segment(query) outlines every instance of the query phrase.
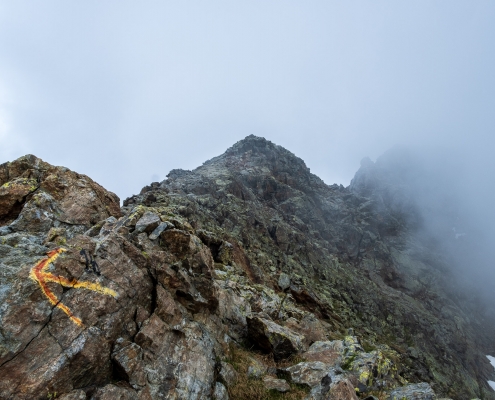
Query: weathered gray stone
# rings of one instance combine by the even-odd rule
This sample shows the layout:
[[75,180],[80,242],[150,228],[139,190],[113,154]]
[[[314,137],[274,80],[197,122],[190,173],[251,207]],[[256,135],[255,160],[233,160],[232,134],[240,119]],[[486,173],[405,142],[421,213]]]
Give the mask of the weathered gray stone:
[[235,370],[232,365],[226,362],[222,361],[220,364],[220,372],[219,370],[218,378],[225,386],[230,387],[234,385],[236,383],[237,379],[237,373]]
[[160,237],[160,234],[167,229],[168,229],[173,227],[173,225],[167,222],[160,222],[160,223],[153,231],[149,236],[150,241],[151,240],[155,240]]
[[152,398],[173,397],[199,400],[211,396],[211,389],[214,385],[215,371],[215,341],[210,332],[205,326],[197,322],[185,320],[172,327],[168,325],[153,313],[149,320],[145,321],[135,338],[135,342],[140,345],[148,358],[145,368],[147,375],[147,384]]
[[391,391],[389,396],[389,400],[436,400],[437,398],[431,387],[428,383],[419,383],[417,384],[412,384],[402,387],[397,388]]
[[239,294],[238,288],[237,284],[230,282],[220,282],[220,288],[218,291],[218,298],[219,304],[218,306],[219,314],[229,325],[229,330],[228,335],[237,340],[241,340],[247,336],[247,325],[246,316],[251,314],[251,306],[249,302],[246,298]]
[[278,379],[271,376],[266,376],[263,378],[263,382],[267,390],[271,390],[282,393],[286,393],[286,392],[290,391],[290,386],[285,379]]
[[[315,342],[327,340],[328,327],[325,327],[323,323],[312,313],[306,313],[299,321],[294,318],[290,318],[285,321],[284,326],[292,330],[297,333],[303,337],[303,342],[305,349]],[[288,310],[284,310],[286,311],[291,312]]]
[[375,350],[368,353],[364,352],[359,353],[353,356],[353,359],[347,358],[347,369],[353,371],[358,378],[359,382],[367,387],[377,389],[385,389],[390,387],[394,387],[397,383],[397,369],[391,359],[386,356],[382,350]]
[[303,351],[303,338],[299,335],[286,328],[279,325],[269,320],[255,316],[247,318],[248,330],[248,334],[251,341],[264,351],[268,352],[272,352],[277,360],[289,357],[291,355]]
[[289,288],[291,283],[289,275],[288,275],[285,273],[281,273],[279,276],[278,283],[278,287],[279,285],[280,289],[285,291],[285,290]]
[[216,400],[229,400],[228,392],[226,388],[222,383],[216,381],[213,395],[213,399]]
[[8,226],[1,226],[0,229],[0,236],[3,236],[13,232],[11,228]]
[[305,386],[312,388],[320,384],[323,378],[329,373],[329,366],[319,361],[313,361],[311,362],[302,362],[290,367],[278,370],[279,375],[286,377],[289,381],[299,385]]
[[249,360],[249,364],[247,372],[248,377],[251,378],[256,379],[260,379],[267,371],[267,367],[259,361],[256,359],[251,357]]
[[417,349],[413,347],[409,347],[407,350],[410,357],[414,359],[418,359],[419,358],[419,354],[418,349]]
[[135,228],[135,233],[143,233],[141,232],[149,233],[153,232],[157,228],[161,222],[160,217],[156,214],[152,212],[146,211],[143,215],[137,222]]

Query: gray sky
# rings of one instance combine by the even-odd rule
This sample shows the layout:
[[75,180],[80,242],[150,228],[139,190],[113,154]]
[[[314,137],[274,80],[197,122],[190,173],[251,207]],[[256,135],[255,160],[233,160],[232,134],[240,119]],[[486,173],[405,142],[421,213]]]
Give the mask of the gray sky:
[[162,180],[172,168],[193,169],[249,134],[261,135],[297,154],[324,182],[348,184],[365,155],[375,158],[395,144],[414,144],[454,148],[460,163],[466,164],[466,177],[477,175],[493,183],[495,139],[495,1],[295,1],[137,1],[0,1],[0,163],[30,152],[50,163],[65,166],[88,175],[124,199],[154,180]]

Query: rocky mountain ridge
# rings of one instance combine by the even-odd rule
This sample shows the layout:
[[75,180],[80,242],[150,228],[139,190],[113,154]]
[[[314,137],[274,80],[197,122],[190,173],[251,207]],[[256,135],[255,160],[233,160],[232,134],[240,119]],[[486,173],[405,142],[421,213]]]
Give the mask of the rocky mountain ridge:
[[[268,398],[353,399],[357,398],[432,399],[437,395],[454,399],[495,398],[487,383],[494,371],[484,356],[494,349],[493,324],[478,308],[475,297],[461,294],[449,270],[449,258],[413,234],[418,218],[405,207],[398,208],[372,179],[373,162],[365,162],[350,187],[329,186],[309,171],[304,162],[286,150],[262,138],[250,136],[193,171],[173,170],[162,183],[152,183],[119,207],[119,199],[87,177],[28,156],[0,166],[0,299],[0,398],[11,399],[149,399]],[[56,259],[44,256],[47,251],[58,251]],[[29,277],[38,270],[38,280]]]

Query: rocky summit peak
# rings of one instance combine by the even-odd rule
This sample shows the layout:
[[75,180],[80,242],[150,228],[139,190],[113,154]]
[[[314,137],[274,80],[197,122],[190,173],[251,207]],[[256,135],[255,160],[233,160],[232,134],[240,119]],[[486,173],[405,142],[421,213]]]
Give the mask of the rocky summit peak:
[[272,147],[270,148],[280,147],[268,140],[263,137],[257,136],[252,134],[247,136],[243,139],[237,142],[228,149],[227,148],[226,152],[237,151],[247,151],[242,149],[258,147],[261,148]]
[[[317,400],[371,398],[435,399],[437,395],[454,399],[495,398],[487,383],[493,370],[484,355],[493,348],[493,325],[474,300],[459,301],[461,290],[453,283],[448,256],[416,239],[409,223],[382,199],[368,179],[357,179],[355,189],[326,185],[293,154],[263,138],[251,135],[193,171],[173,170],[164,182],[151,184],[116,208],[117,198],[87,177],[29,156],[0,166],[0,396],[6,399],[186,399],[259,399],[282,398]],[[376,169],[375,163],[361,168]]]
[[279,146],[264,138],[253,135],[249,135],[236,143],[228,149],[226,150],[225,155],[238,155],[250,152],[255,153],[264,153],[285,152],[289,152],[281,146]]
[[277,145],[262,137],[251,135],[238,142],[228,149],[224,154],[205,163],[205,165],[222,163],[232,171],[250,168],[258,169],[263,168],[267,168],[272,172],[277,172],[289,169],[293,171],[297,170],[301,173],[310,174],[310,172],[303,160],[299,158],[289,151],[281,146]]

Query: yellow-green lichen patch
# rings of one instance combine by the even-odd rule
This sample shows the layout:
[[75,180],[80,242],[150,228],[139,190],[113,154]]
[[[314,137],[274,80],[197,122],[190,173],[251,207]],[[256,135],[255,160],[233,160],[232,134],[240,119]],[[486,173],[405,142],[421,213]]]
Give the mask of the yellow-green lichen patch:
[[28,191],[28,192],[32,192],[36,190],[38,187],[37,181],[35,179],[27,178],[17,178],[13,180],[5,183],[1,186],[0,185],[0,189],[10,189],[17,187],[22,187]]

